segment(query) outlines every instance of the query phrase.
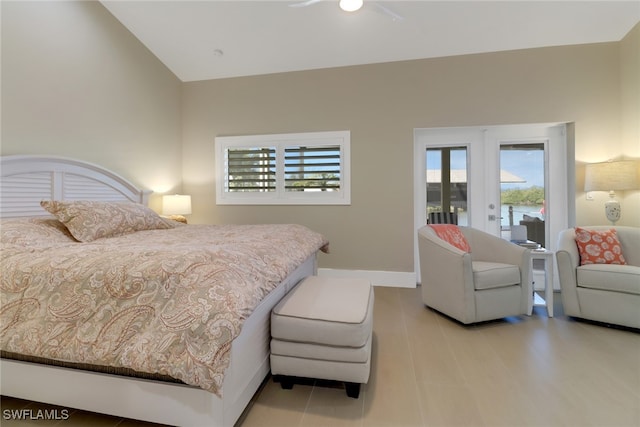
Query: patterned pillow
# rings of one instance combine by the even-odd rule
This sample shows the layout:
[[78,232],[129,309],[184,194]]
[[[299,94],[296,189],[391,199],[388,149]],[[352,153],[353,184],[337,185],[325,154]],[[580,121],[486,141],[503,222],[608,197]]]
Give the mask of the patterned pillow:
[[434,231],[439,238],[467,253],[471,252],[471,248],[468,242],[463,234],[457,225],[449,224],[433,224],[429,226],[434,230]]
[[615,229],[599,231],[592,230],[576,227],[575,232],[575,238],[580,257],[580,265],[593,264],[616,264],[625,265],[626,261],[622,253],[622,248]]
[[144,230],[173,228],[169,220],[165,220],[149,208],[140,204],[129,202],[68,201],[42,201],[41,206],[60,220],[67,228],[74,238],[81,242],[89,242],[101,238],[118,236]]
[[0,220],[0,242],[15,245],[35,247],[49,247],[62,244],[77,244],[77,242],[62,223],[54,218],[8,218]]

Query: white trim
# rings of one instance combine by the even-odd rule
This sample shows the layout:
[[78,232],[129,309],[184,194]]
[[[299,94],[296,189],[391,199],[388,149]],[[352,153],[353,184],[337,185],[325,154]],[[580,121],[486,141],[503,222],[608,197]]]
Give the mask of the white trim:
[[381,286],[405,288],[416,288],[416,272],[410,272],[377,271],[371,270],[350,270],[323,268],[318,268],[318,276],[346,278],[362,278],[367,279],[375,286]]

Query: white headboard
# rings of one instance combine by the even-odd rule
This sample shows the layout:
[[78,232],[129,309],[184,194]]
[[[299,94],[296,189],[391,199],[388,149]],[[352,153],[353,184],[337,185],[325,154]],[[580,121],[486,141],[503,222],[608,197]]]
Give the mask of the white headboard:
[[99,166],[82,161],[61,157],[25,155],[0,156],[0,217],[43,216],[49,215],[40,205],[41,200],[87,200],[110,201],[131,201],[147,205],[151,191],[141,190],[120,176]]

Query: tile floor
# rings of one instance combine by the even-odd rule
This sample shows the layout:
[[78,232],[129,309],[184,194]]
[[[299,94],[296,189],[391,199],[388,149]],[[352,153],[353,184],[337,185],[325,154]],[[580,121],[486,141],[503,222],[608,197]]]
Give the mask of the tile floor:
[[[238,427],[291,426],[394,426],[640,426],[640,332],[572,320],[563,315],[558,293],[554,305],[556,317],[547,318],[545,308],[536,308],[533,315],[465,327],[425,307],[420,300],[420,289],[376,287],[372,372],[369,383],[363,387],[359,399],[348,398],[340,384],[297,385],[291,390],[284,390],[268,378],[237,424]],[[2,427],[27,426],[155,426],[146,423],[68,409],[69,419],[57,421],[21,421],[0,419]],[[2,397],[2,409],[52,409],[52,406]]]

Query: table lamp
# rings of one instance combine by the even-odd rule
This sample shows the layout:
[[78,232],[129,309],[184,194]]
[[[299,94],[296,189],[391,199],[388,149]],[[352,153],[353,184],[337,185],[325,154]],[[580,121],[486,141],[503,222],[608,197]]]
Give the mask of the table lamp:
[[184,215],[188,215],[192,213],[191,204],[191,195],[182,195],[176,194],[174,195],[164,195],[162,199],[162,214],[173,220],[185,223],[188,223]]
[[605,213],[608,220],[614,225],[620,219],[621,213],[621,208],[620,204],[615,198],[615,191],[620,191],[638,189],[638,166],[636,160],[621,160],[619,161],[611,161],[599,163],[587,164],[585,171],[585,192],[596,191],[608,191],[610,198],[605,204]]

